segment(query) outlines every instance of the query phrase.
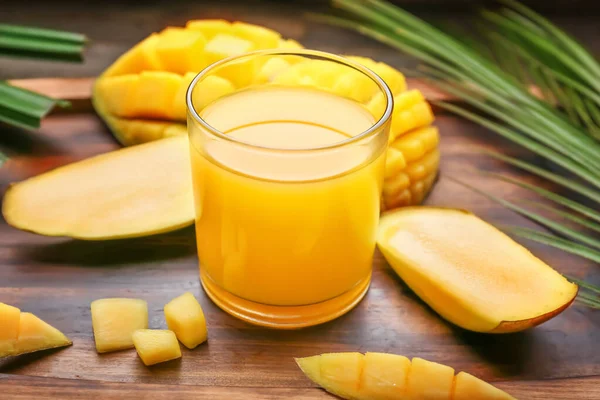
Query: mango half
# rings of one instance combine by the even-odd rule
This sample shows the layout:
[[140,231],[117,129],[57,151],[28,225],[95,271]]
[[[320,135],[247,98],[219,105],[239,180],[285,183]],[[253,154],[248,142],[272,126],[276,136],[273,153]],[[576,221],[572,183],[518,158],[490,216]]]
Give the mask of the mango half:
[[[230,22],[222,20],[194,20],[187,23],[186,27],[169,27],[158,33],[152,34],[120,57],[97,79],[94,89],[93,102],[96,110],[119,141],[126,146],[138,144],[186,133],[186,114],[185,93],[194,76],[205,67],[224,58],[255,50],[270,49],[300,50],[303,46],[293,40],[282,38],[280,34],[267,28],[242,22]],[[349,56],[353,60],[364,65],[384,79],[394,94],[396,104],[393,115],[382,205],[384,209],[419,204],[431,189],[437,175],[440,156],[438,148],[439,134],[436,128],[431,126],[434,116],[430,106],[418,90],[407,90],[404,76],[389,65],[366,58]],[[331,63],[290,56],[283,56],[248,68],[226,70],[202,83],[201,93],[216,98],[242,87],[268,81],[289,85],[310,85],[367,103],[374,115],[380,115],[386,104],[381,96],[372,96],[376,88],[373,83],[354,71],[340,73]]]
[[467,330],[489,333],[505,333],[521,331],[547,321],[565,310],[574,300],[578,291],[577,286],[567,281],[564,277],[499,230],[472,214],[464,210],[427,207],[407,207],[383,214],[378,232],[377,243],[380,250],[395,271],[415,293],[445,319]]

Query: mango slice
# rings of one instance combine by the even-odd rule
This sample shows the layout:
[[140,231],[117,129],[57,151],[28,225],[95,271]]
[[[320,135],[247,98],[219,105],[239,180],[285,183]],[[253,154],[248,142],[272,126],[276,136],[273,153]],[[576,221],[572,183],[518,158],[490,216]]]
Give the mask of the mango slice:
[[18,339],[20,318],[20,310],[17,308],[0,302],[0,358],[13,353]]
[[521,331],[549,320],[567,308],[575,298],[578,288],[519,244],[491,225],[464,210],[427,207],[399,209],[384,215],[381,220],[377,240],[378,247],[392,267],[411,289],[445,319],[465,329],[479,332],[504,333]]
[[380,353],[330,353],[295,359],[298,365],[308,378],[329,392],[345,399],[360,400],[477,400],[516,400],[512,396],[468,374],[461,372],[455,378],[454,370],[450,367],[416,358],[411,361],[405,357],[397,355]]
[[19,336],[12,355],[16,355],[34,352],[42,350],[67,346],[73,343],[61,332],[31,313],[21,312],[19,326]]
[[62,167],[14,185],[7,190],[3,202],[3,215],[8,223],[17,228],[51,236],[66,236],[89,240],[110,239],[142,236],[175,230],[192,224],[194,219],[193,199],[189,155],[188,140],[186,136],[178,136],[164,140],[119,150],[94,157]]
[[0,302],[0,358],[8,356],[14,356],[43,350],[71,345],[72,343],[63,333],[58,330],[31,313],[22,312],[17,308]]
[[148,366],[176,359],[181,357],[181,350],[179,344],[175,335],[172,331],[168,330],[139,329],[132,333],[132,340],[139,356],[145,365]]
[[174,332],[180,342],[184,344],[187,348],[192,349],[207,340],[207,326],[203,310],[193,294],[187,292],[182,295],[172,300],[164,307],[164,311],[167,324],[170,330]]
[[148,329],[148,313],[146,301],[138,299],[126,298],[107,298],[93,301],[91,304],[91,313],[94,336],[97,352],[102,353],[132,348],[134,347],[132,336],[137,329]]

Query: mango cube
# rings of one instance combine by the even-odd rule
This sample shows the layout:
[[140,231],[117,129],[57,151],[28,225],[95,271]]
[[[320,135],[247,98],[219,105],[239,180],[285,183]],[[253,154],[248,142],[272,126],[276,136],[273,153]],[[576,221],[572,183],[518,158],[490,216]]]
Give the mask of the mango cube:
[[20,314],[19,329],[19,336],[14,348],[12,355],[18,355],[48,349],[67,346],[73,343],[61,332],[31,313],[23,312]]
[[143,363],[147,366],[176,359],[181,357],[181,350],[175,334],[169,330],[138,329],[132,335],[132,339],[137,352]]
[[177,120],[185,121],[187,117],[187,111],[186,98],[187,90],[193,80],[197,74],[193,72],[187,72],[183,77],[181,81],[180,86],[174,96],[172,105],[171,110],[172,117]]
[[206,44],[206,40],[202,33],[195,31],[182,28],[168,27],[160,33],[156,47],[156,53],[162,65],[164,70],[182,75],[188,72],[198,72],[210,64],[203,55],[203,50]]
[[156,55],[155,48],[158,41],[158,35],[155,32],[136,45],[129,51],[120,56],[111,67],[109,67],[103,75],[106,77],[117,76],[128,74],[134,74],[144,70],[161,70],[162,68],[160,61]]
[[103,103],[109,113],[119,117],[127,118],[136,117],[137,110],[136,107],[136,98],[140,80],[139,74],[127,74],[125,75],[107,77],[102,79],[97,82],[96,89],[99,97],[103,99]]
[[233,30],[233,34],[239,37],[250,41],[254,44],[256,48],[265,49],[270,49],[275,48],[278,46],[281,35],[277,32],[267,28],[242,22],[234,22],[232,26]]
[[19,332],[20,316],[20,310],[17,308],[0,302],[0,357],[8,355],[12,353],[17,342]]
[[419,400],[423,399],[432,400],[445,400],[451,398],[454,376],[454,369],[448,366],[432,362],[419,358],[413,358],[405,395],[407,400]]
[[264,83],[272,81],[279,74],[289,68],[291,64],[283,57],[272,57],[267,60],[262,66],[259,70],[255,78],[255,82],[260,83]]
[[192,95],[192,100],[194,108],[199,111],[212,102],[222,97],[235,91],[234,85],[228,80],[219,76],[212,75],[206,77],[195,86]]
[[[229,57],[243,54],[255,50],[256,47],[254,43],[248,40],[242,39],[232,35],[224,34],[218,34],[206,44],[205,53],[208,60],[212,63]],[[256,61],[258,60],[254,59],[243,59],[219,68],[217,74],[231,81],[238,87],[243,87],[248,85],[252,80],[255,74],[257,68]]]
[[146,329],[148,326],[148,313],[146,301],[138,299],[126,298],[108,298],[97,300],[91,303],[91,313],[93,329],[97,352],[101,353],[127,349],[134,347],[132,336],[133,332],[139,329]]
[[204,314],[200,305],[194,296],[191,293],[187,292],[182,295],[172,300],[164,307],[164,311],[167,324],[170,330],[174,332],[178,340],[191,350],[207,340],[207,328]]
[[218,34],[231,34],[233,30],[231,25],[228,21],[219,19],[208,19],[206,20],[191,20],[187,22],[186,27],[188,30],[197,31],[202,33],[206,40],[210,40]]
[[361,377],[361,398],[370,398],[384,400],[394,400],[402,398],[405,390],[406,382],[411,366],[410,360],[404,356],[382,353],[366,353],[364,356],[364,366]]
[[182,77],[174,73],[161,71],[144,71],[139,76],[139,82],[133,101],[133,107],[137,117],[144,117],[156,119],[171,119],[173,114],[173,104],[175,96],[179,91],[183,81]]

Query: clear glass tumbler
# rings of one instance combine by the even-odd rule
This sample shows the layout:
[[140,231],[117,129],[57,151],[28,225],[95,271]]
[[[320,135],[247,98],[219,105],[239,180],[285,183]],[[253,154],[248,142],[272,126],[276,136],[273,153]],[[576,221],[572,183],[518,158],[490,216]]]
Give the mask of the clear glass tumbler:
[[364,297],[370,283],[393,99],[391,92],[382,79],[365,67],[339,56],[315,51],[259,51],[216,62],[198,74],[187,92],[188,121],[196,213],[196,229],[201,281],[208,296],[226,312],[251,323],[275,328],[290,329],[314,325],[328,321],[349,311]]

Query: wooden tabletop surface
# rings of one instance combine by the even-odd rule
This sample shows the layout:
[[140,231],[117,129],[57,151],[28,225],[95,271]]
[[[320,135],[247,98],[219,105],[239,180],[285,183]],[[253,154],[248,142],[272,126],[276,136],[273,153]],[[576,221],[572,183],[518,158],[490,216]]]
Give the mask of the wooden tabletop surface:
[[[470,333],[454,327],[437,316],[397,278],[379,254],[375,255],[373,284],[365,299],[351,313],[324,325],[298,331],[275,331],[251,326],[223,313],[205,296],[200,286],[193,228],[141,239],[101,242],[87,242],[43,237],[15,230],[2,222],[0,226],[0,300],[34,313],[59,328],[73,340],[73,347],[0,360],[0,399],[88,399],[92,395],[104,399],[321,399],[332,398],[303,377],[292,358],[336,351],[381,351],[426,358],[473,374],[491,382],[520,399],[600,399],[600,318],[598,312],[575,304],[558,317],[537,328],[522,333],[498,336]],[[220,6],[177,2],[172,8],[162,1],[142,6],[130,4],[70,8],[59,4],[46,10],[33,7],[30,14],[0,8],[0,19],[82,31],[97,39],[90,47],[86,64],[68,66],[29,62],[1,61],[0,79],[56,75],[94,76],[136,40],[169,24],[182,24],[187,18],[214,17],[247,20],[273,27],[311,47],[336,52],[372,56],[400,67],[412,62],[392,50],[348,32],[307,23],[300,14],[298,6],[286,3],[273,8],[273,1],[262,5],[252,1]],[[89,303],[101,297],[138,297],[149,301],[150,328],[166,328],[162,309],[167,300],[189,290],[198,297],[206,313],[209,330],[209,342],[192,351],[182,349],[183,359],[148,368],[143,365],[133,350],[99,355],[94,350]],[[534,227],[532,223],[444,178],[450,174],[511,199],[534,198],[530,193],[479,175],[477,171],[495,171],[525,178],[560,193],[561,189],[540,181],[478,153],[479,147],[492,148],[535,161],[539,161],[484,129],[453,116],[440,114],[436,121],[442,135],[442,175],[426,203],[467,208],[490,222]],[[90,109],[75,113],[54,115],[45,120],[41,129],[32,133],[0,125],[0,148],[12,157],[0,171],[2,191],[8,184],[79,159],[119,147],[97,116]],[[596,264],[541,245],[524,242],[533,252],[561,272],[599,283],[600,273]]]

